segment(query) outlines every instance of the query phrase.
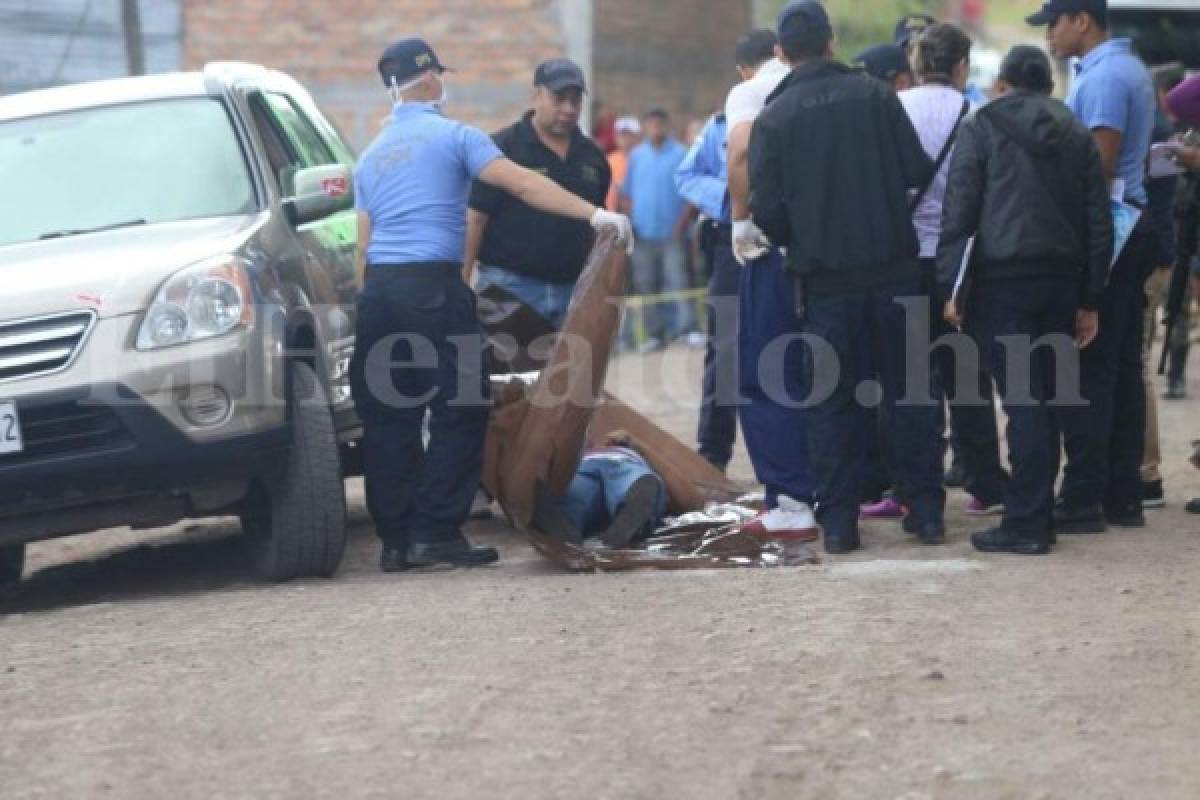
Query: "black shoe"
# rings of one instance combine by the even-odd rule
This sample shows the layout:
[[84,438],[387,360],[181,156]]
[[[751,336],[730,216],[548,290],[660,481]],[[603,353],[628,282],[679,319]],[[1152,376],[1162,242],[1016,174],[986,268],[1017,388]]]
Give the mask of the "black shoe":
[[833,555],[842,555],[851,553],[861,548],[861,541],[857,533],[853,534],[840,536],[831,536],[827,533],[824,537],[824,548],[826,553]]
[[498,553],[494,548],[473,546],[464,538],[442,542],[410,545],[407,552],[407,561],[411,567],[423,567],[443,564],[468,567],[488,565],[498,561]]
[[1161,509],[1165,507],[1166,503],[1162,481],[1159,480],[1155,481],[1145,481],[1142,486],[1143,502],[1143,508],[1148,509]]
[[944,480],[944,486],[947,488],[965,488],[967,478],[965,467],[961,462],[956,461],[952,463],[951,468],[945,473]]
[[581,545],[583,541],[582,533],[569,518],[562,506],[561,502],[552,496],[542,483],[538,482],[535,488],[535,506],[532,521],[534,527],[542,533],[555,537],[572,544]]
[[385,544],[382,550],[380,562],[380,568],[383,573],[394,573],[409,570],[412,565],[408,562],[407,555],[407,548],[402,546],[397,546]]
[[1105,512],[1107,524],[1113,527],[1126,528],[1143,528],[1147,526],[1146,519],[1140,507],[1132,506],[1121,509],[1112,509]]
[[601,535],[602,541],[611,548],[618,549],[628,546],[635,538],[644,533],[654,525],[661,485],[658,478],[652,475],[643,475],[630,486],[622,503],[607,529]]
[[1185,511],[1190,514],[1196,514],[1200,515],[1200,498],[1194,498],[1185,505]]
[[1052,542],[1050,536],[1040,537],[1035,537],[1019,534],[997,527],[982,532],[976,533],[971,536],[972,543],[977,550],[988,553],[1008,553],[1026,555],[1043,555],[1049,553],[1052,548]]
[[946,542],[946,531],[944,521],[919,523],[911,512],[903,519],[903,529],[907,534],[915,535],[922,544],[929,545],[940,545]]
[[1167,389],[1163,394],[1163,398],[1169,400],[1177,400],[1186,399],[1187,395],[1187,384],[1185,379],[1177,378],[1169,378]]
[[1061,503],[1056,503],[1053,514],[1054,531],[1059,534],[1093,534],[1106,532],[1107,528],[1104,514],[1100,507],[1070,508]]

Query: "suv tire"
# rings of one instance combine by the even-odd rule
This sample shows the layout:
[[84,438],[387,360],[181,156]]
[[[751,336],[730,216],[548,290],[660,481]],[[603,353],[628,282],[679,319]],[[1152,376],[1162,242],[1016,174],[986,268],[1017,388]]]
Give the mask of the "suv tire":
[[250,495],[241,515],[243,531],[247,534],[255,571],[264,580],[279,582],[306,577],[332,577],[340,566],[346,543],[346,518],[345,491],[333,421],[326,394],[312,368],[302,361],[291,364],[289,394],[292,440],[286,463],[278,473],[264,480]]
[[23,572],[25,557],[25,544],[0,547],[0,586],[15,584],[20,582]]

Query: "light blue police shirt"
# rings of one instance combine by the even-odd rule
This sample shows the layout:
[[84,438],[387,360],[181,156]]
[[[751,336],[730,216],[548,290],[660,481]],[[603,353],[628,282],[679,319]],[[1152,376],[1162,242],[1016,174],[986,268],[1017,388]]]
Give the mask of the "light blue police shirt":
[[1146,67],[1133,53],[1130,39],[1112,39],[1095,48],[1084,57],[1077,67],[1078,73],[1065,103],[1088,129],[1110,128],[1123,134],[1115,177],[1124,181],[1126,198],[1144,206],[1148,202],[1145,187],[1145,163],[1151,145],[1157,105],[1152,79]]
[[479,130],[446,118],[434,103],[407,103],[396,106],[389,124],[363,153],[354,172],[356,207],[370,216],[372,229],[366,256],[369,264],[401,264],[419,262],[461,262],[464,256],[467,204],[471,183],[489,163],[504,156],[489,136]]
[[724,115],[720,113],[709,121],[676,171],[675,176],[676,187],[680,195],[713,221],[727,224],[731,223],[731,210],[728,192],[727,161],[727,127]]

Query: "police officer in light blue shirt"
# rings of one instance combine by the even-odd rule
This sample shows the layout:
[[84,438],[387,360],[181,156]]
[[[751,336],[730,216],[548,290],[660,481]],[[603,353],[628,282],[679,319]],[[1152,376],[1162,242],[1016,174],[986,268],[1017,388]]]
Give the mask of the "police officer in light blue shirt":
[[[415,37],[398,41],[383,53],[378,69],[395,105],[389,124],[363,154],[355,173],[361,289],[351,381],[357,409],[363,423],[367,505],[384,545],[380,568],[388,572],[440,563],[469,566],[495,562],[496,550],[472,546],[461,533],[481,477],[483,448],[490,403],[475,296],[461,278],[468,194],[474,178],[499,187],[539,210],[589,222],[596,229],[614,230],[620,243],[632,246],[632,229],[626,217],[596,208],[550,181],[505,159],[488,135],[443,116],[447,96],[443,66],[427,43]],[[428,448],[422,446],[422,428],[427,410],[430,414]]]
[[[1144,527],[1140,469],[1144,447],[1145,396],[1142,358],[1144,283],[1157,264],[1153,224],[1145,213],[1116,260],[1099,309],[1099,335],[1081,354],[1081,394],[1089,403],[1084,407],[1064,409],[1061,417],[1067,461],[1054,524],[1059,533],[1086,533],[1103,531],[1107,526]],[[1027,22],[1046,27],[1049,47],[1057,57],[1081,59],[1066,104],[1093,134],[1106,176],[1124,200],[1142,209],[1146,208],[1145,167],[1155,122],[1156,100],[1152,79],[1144,64],[1133,54],[1130,40],[1109,38],[1106,0],[1050,0]]]

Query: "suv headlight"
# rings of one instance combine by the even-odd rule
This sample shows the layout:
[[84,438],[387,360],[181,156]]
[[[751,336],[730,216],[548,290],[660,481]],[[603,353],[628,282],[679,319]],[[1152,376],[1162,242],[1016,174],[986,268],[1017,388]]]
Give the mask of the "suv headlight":
[[254,320],[253,294],[246,264],[233,256],[223,256],[188,267],[175,274],[162,287],[146,314],[136,341],[137,350],[149,350],[179,345],[220,336],[236,329],[252,327]]

